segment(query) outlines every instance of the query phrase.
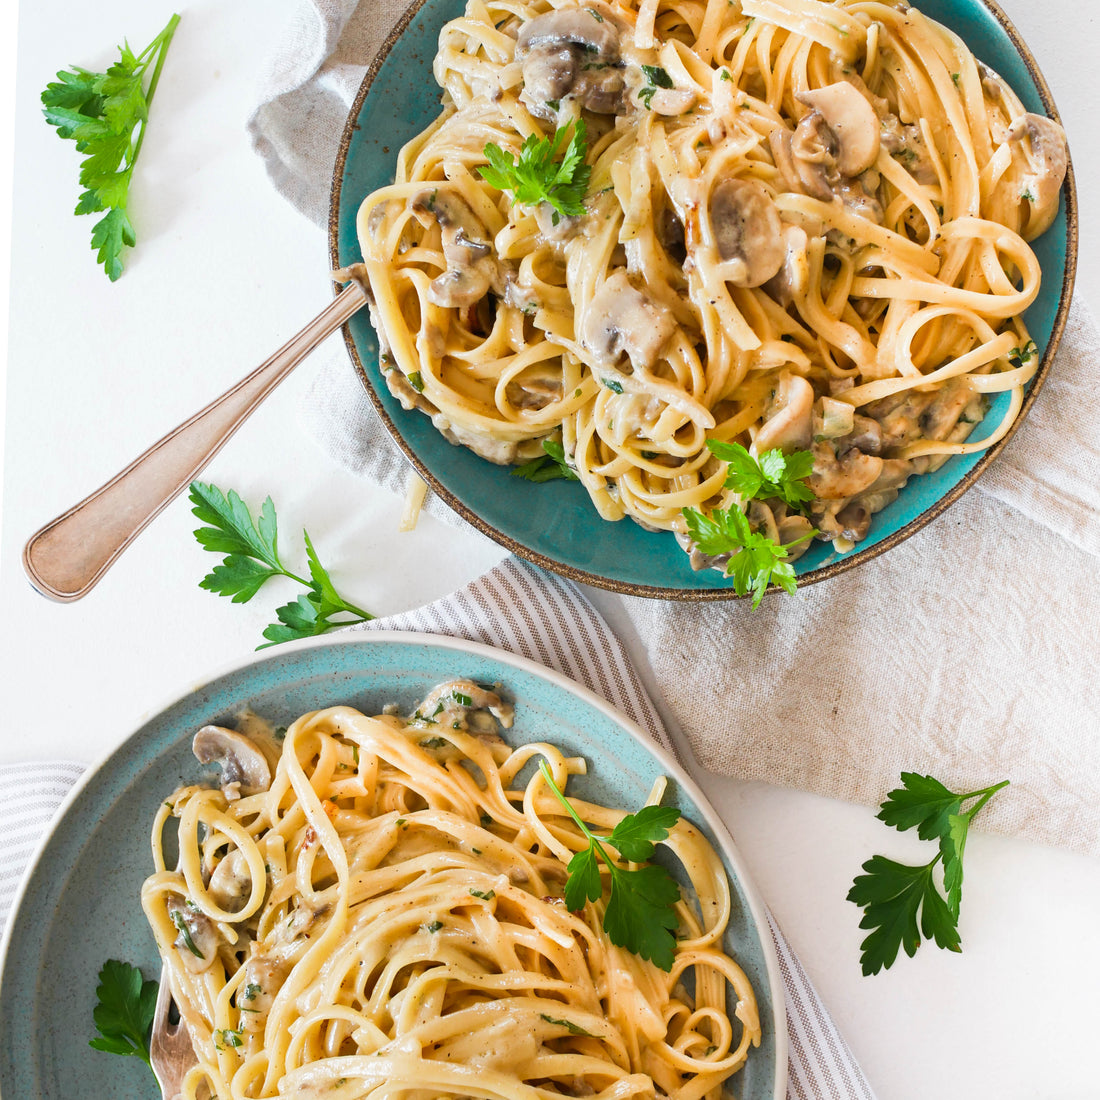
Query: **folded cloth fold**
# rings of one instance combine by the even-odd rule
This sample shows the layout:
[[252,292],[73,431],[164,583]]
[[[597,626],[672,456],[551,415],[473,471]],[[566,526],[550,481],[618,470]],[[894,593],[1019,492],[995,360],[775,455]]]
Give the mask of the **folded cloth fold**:
[[[582,592],[571,583],[516,559],[508,559],[484,576],[452,594],[418,610],[372,621],[353,630],[401,630],[441,633],[489,644],[525,656],[574,679],[618,708],[666,749],[675,749],[620,642]],[[871,1088],[795,955],[769,914],[768,918],[787,998],[789,1067],[788,1100],[874,1100]],[[0,931],[35,838],[42,833],[64,794],[82,771],[82,765],[49,763],[0,767],[0,838],[16,844],[0,864]]]

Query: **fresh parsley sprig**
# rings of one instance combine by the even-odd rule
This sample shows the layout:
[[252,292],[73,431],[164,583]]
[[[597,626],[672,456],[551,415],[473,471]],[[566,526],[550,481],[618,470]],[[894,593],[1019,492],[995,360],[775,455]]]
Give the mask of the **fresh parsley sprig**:
[[599,863],[601,859],[610,871],[611,887],[602,925],[612,943],[653,962],[659,968],[669,972],[673,963],[675,940],[673,933],[680,923],[674,907],[680,899],[679,887],[667,870],[656,863],[632,869],[621,868],[611,858],[605,845],[615,848],[623,859],[636,863],[648,861],[653,856],[656,843],[664,840],[681,815],[674,807],[648,806],[623,818],[607,837],[598,838],[591,832],[555,783],[545,761],[540,761],[540,771],[546,783],[588,840],[588,847],[574,854],[567,867],[569,875],[565,888],[565,902],[570,911],[582,911],[586,901],[597,902],[604,895]]
[[99,983],[96,990],[98,1002],[93,1010],[93,1020],[99,1034],[88,1043],[94,1049],[118,1055],[140,1057],[151,1069],[149,1043],[159,986],[156,980],[143,980],[141,970],[126,963],[114,959],[106,961],[99,973]]
[[791,595],[797,588],[793,565],[787,560],[789,550],[812,537],[812,531],[784,546],[762,534],[753,532],[746,516],[736,506],[726,509],[716,509],[708,516],[693,508],[684,508],[682,512],[693,542],[705,554],[714,555],[731,554],[726,567],[726,575],[732,579],[735,592],[741,596],[753,592],[752,609],[758,608],[769,585],[773,582]]
[[726,487],[733,489],[745,500],[778,498],[794,509],[801,511],[804,504],[815,497],[805,481],[813,471],[814,455],[809,451],[796,451],[786,455],[779,449],[766,450],[757,460],[742,444],[707,439],[707,447],[714,456],[727,463]]
[[540,483],[556,479],[579,480],[578,475],[566,461],[563,446],[560,442],[552,440],[544,440],[542,444],[544,454],[512,469],[512,476],[522,477],[530,481]]
[[[340,597],[319,559],[307,532],[303,531],[309,569],[308,579],[288,570],[279,556],[276,512],[269,496],[262,505],[258,518],[254,520],[247,506],[234,490],[226,494],[216,486],[195,481],[189,488],[194,515],[206,525],[193,533],[204,549],[227,555],[200,583],[201,588],[232,599],[236,603],[248,602],[269,579],[284,576],[306,587],[306,593],[276,610],[277,622],[265,628],[263,636],[268,642],[260,648],[299,638],[317,636],[331,629],[369,620],[375,616]],[[350,615],[354,617],[334,619],[338,615]]]
[[[57,129],[58,137],[75,141],[77,150],[86,155],[78,177],[84,189],[74,210],[77,215],[107,211],[92,229],[91,244],[111,281],[117,280],[124,270],[120,257],[123,248],[136,245],[136,233],[127,213],[130,183],[147,127],[150,106],[158,83],[167,51],[180,18],[177,13],[143,52],[135,55],[126,42],[120,48],[120,60],[109,66],[105,74],[78,67],[56,73],[57,81],[49,83],[41,95],[46,121]],[[144,76],[152,67],[147,88]]]
[[[961,940],[958,930],[963,874],[963,857],[970,823],[995,793],[1009,784],[1007,780],[964,794],[954,793],[933,777],[903,771],[901,787],[889,792],[877,817],[902,832],[915,827],[921,840],[939,840],[939,853],[927,863],[919,866],[904,865],[877,854],[861,866],[865,874],[856,877],[846,899],[865,909],[860,928],[872,930],[861,945],[861,967],[865,976],[890,968],[901,948],[912,958],[923,939],[934,941],[940,948],[960,952]],[[938,888],[933,870],[941,863],[945,897]],[[962,806],[968,802],[974,803],[964,813]]]
[[485,145],[484,152],[489,164],[478,168],[481,175],[494,189],[512,192],[513,202],[535,207],[545,201],[553,208],[552,222],[556,225],[560,215],[581,217],[585,212],[583,203],[592,172],[591,166],[585,163],[587,134],[585,120],[579,119],[573,124],[571,137],[568,127],[557,128],[551,138],[539,138],[532,134],[525,139],[518,160],[493,142]]

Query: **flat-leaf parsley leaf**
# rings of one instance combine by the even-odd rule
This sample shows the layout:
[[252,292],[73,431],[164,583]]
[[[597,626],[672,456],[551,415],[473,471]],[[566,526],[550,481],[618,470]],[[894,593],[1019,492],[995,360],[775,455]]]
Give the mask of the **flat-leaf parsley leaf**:
[[[277,576],[284,576],[306,587],[306,593],[276,610],[277,623],[269,625],[262,633],[268,645],[321,634],[333,628],[370,620],[375,616],[346,600],[337,592],[329,575],[319,560],[308,533],[303,531],[310,577],[303,577],[287,569],[279,556],[276,512],[270,497],[266,498],[255,520],[239,495],[231,489],[227,494],[212,484],[193,482],[189,489],[194,516],[207,525],[194,532],[197,541],[207,550],[228,555],[200,583],[201,588],[232,599],[236,603],[249,602],[267,580]],[[336,619],[337,614],[353,617]]]
[[93,1010],[93,1019],[99,1035],[88,1043],[94,1049],[118,1055],[140,1057],[150,1068],[149,1041],[159,986],[156,980],[144,980],[139,968],[117,960],[107,960],[99,973],[99,983],[96,990],[98,1002]]
[[736,506],[726,509],[716,509],[708,516],[691,507],[682,510],[693,543],[705,554],[716,556],[730,554],[725,574],[732,579],[735,592],[741,596],[753,592],[752,609],[757,609],[770,583],[774,583],[790,594],[797,590],[793,567],[787,559],[789,550],[812,537],[812,531],[785,545],[781,545],[764,535],[753,531],[746,516]]
[[480,175],[495,189],[512,192],[513,202],[535,207],[545,201],[553,208],[552,220],[556,226],[560,215],[580,216],[585,213],[583,202],[593,169],[586,162],[586,124],[581,118],[573,124],[571,137],[568,127],[560,127],[550,138],[540,138],[531,133],[523,143],[518,160],[495,143],[488,143],[483,150],[489,164],[479,168]]
[[562,443],[552,440],[544,440],[542,445],[544,454],[512,469],[510,474],[538,483],[556,479],[579,480],[578,476],[566,460]]
[[[148,123],[149,107],[158,83],[167,50],[180,18],[176,14],[142,53],[134,54],[126,42],[120,48],[120,59],[101,74],[78,67],[56,73],[57,81],[49,83],[41,95],[44,116],[61,138],[73,140],[79,153],[86,154],[80,170],[79,183],[85,188],[74,211],[77,215],[107,211],[93,228],[91,243],[110,280],[116,281],[122,273],[121,251],[136,244],[136,234],[126,210],[130,183]],[[152,67],[147,88],[145,74]]]
[[588,847],[575,853],[567,867],[569,875],[565,888],[565,903],[572,912],[583,909],[586,901],[598,902],[604,893],[599,864],[601,859],[610,872],[611,888],[603,919],[603,927],[612,943],[651,961],[666,972],[672,968],[675,944],[673,932],[680,923],[674,906],[680,899],[679,887],[667,870],[656,863],[632,869],[621,868],[610,856],[605,845],[615,848],[623,859],[638,863],[652,857],[656,843],[664,840],[681,815],[674,807],[650,806],[623,818],[607,837],[598,838],[590,831],[553,779],[545,761],[540,761],[540,771],[549,788],[565,808],[588,841]]
[[813,498],[813,493],[804,481],[812,472],[814,459],[811,451],[797,451],[785,455],[779,448],[766,451],[757,459],[741,444],[707,439],[707,447],[716,457],[727,463],[726,487],[733,489],[745,500],[779,498],[791,507],[800,510],[802,505]]
[[[860,927],[871,931],[861,944],[861,969],[866,976],[891,967],[901,948],[912,958],[924,937],[946,950],[961,951],[961,940],[957,926],[961,901],[963,855],[970,822],[994,794],[1008,784],[1008,780],[965,794],[954,793],[933,777],[903,771],[901,787],[889,792],[877,817],[902,832],[915,827],[922,840],[939,840],[939,851],[928,863],[917,866],[904,865],[877,854],[861,866],[865,874],[856,877],[846,899],[865,909]],[[937,887],[933,869],[941,862],[946,898]],[[965,813],[962,804],[977,800]]]

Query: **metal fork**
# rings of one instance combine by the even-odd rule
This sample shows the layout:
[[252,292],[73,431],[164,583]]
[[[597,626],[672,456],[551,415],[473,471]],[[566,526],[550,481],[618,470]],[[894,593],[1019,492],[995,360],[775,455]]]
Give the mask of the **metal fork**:
[[161,1087],[164,1100],[179,1100],[182,1093],[182,1083],[186,1074],[197,1062],[187,1025],[182,1018],[174,1026],[170,1021],[169,1011],[173,1000],[167,965],[162,970],[150,1041],[150,1059],[153,1071]]

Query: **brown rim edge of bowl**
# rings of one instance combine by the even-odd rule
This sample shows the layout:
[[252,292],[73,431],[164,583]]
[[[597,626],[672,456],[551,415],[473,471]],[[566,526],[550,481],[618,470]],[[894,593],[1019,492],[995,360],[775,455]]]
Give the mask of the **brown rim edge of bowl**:
[[[983,453],[977,464],[945,494],[899,530],[857,554],[820,566],[797,578],[799,589],[832,578],[891,550],[936,519],[972,487],[1015,434],[1032,407],[1048,375],[1067,322],[1075,279],[1078,254],[1078,204],[1072,157],[1068,158],[1063,191],[1066,209],[1066,251],[1062,289],[1050,338],[1019,412],[1004,436]],[[344,343],[370,400],[392,438],[435,494],[480,532],[513,553],[545,569],[578,582],[625,595],[682,602],[709,602],[741,599],[730,589],[689,589],[656,587],[602,577],[547,557],[491,526],[441,484],[405,441],[376,392],[354,343],[349,324],[343,326]],[[367,71],[350,108],[337,152],[331,185],[328,226],[331,267],[340,267],[338,252],[339,208],[346,157],[363,103],[379,71],[395,44],[428,0],[414,0],[383,43]],[[1049,117],[1062,123],[1052,93],[1028,46],[996,0],[979,0],[1001,26],[1026,67]],[[781,591],[773,584],[768,593]]]

